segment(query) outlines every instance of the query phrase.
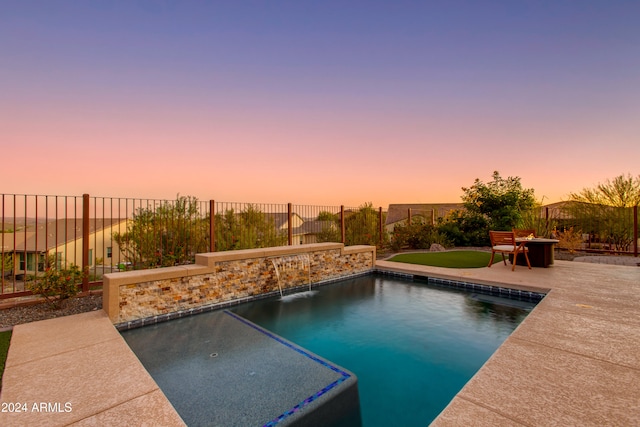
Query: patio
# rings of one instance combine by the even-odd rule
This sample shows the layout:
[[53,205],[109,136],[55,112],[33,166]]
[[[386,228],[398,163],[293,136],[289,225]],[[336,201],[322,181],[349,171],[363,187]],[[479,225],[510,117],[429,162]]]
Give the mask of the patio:
[[[483,425],[489,426],[538,425],[637,425],[640,421],[640,292],[640,270],[636,267],[557,261],[552,267],[544,269],[511,268],[500,263],[488,268],[458,270],[376,261],[376,269],[534,290],[549,290],[548,295],[534,310],[462,390],[434,422],[434,426]],[[143,421],[155,425],[183,425],[182,421],[102,311],[16,326],[3,379],[2,402],[28,402],[28,411],[20,413],[0,413],[0,425],[31,426],[138,424]],[[33,410],[33,403],[49,403],[45,412]],[[71,411],[65,411],[65,402],[71,402]]]

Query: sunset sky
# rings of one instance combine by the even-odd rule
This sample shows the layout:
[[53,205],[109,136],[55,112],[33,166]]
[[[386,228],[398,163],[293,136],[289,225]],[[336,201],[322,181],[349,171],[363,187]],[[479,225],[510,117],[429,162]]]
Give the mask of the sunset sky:
[[504,177],[517,176],[546,204],[622,174],[640,175],[640,1],[347,1],[110,1],[0,0],[0,193],[79,195],[173,199],[177,193],[221,201],[357,206],[366,202],[385,207],[390,203],[459,203],[463,188],[472,185],[475,177],[487,182],[495,169]]

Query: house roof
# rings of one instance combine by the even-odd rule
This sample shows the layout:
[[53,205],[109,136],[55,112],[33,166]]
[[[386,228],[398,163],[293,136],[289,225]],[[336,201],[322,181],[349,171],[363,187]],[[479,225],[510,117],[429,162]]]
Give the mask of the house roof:
[[[5,252],[17,251],[42,252],[52,249],[62,244],[69,243],[82,238],[82,219],[62,219],[45,222],[39,222],[29,225],[23,230],[18,231],[14,233],[0,233],[0,249]],[[126,221],[126,219],[97,219],[93,218],[89,220],[89,233],[92,234],[99,232],[106,228]],[[122,232],[126,230],[124,224]]]
[[577,201],[563,201],[543,206],[540,210],[540,216],[544,218],[546,215],[547,208],[549,213],[549,218],[558,219],[572,219],[576,214],[579,215],[581,211],[588,213],[593,212],[594,209],[598,209],[601,212],[612,212],[618,209],[626,209],[607,205],[601,205]]
[[[288,212],[277,212],[275,213],[264,213],[266,217],[273,219],[275,227],[278,229],[280,229],[286,226],[288,222]],[[303,221],[301,217],[296,213],[292,213],[292,217],[298,217],[302,221]]]
[[294,228],[294,234],[315,234],[320,232],[324,229],[328,229],[337,227],[336,223],[332,221],[308,220],[307,219],[300,227]]
[[[292,213],[292,215],[300,219],[302,223],[297,227],[293,227],[292,232],[293,235],[310,234],[321,232],[323,228],[335,224],[331,221],[321,221],[314,219],[305,219],[296,213]],[[266,213],[267,217],[273,218],[275,227],[278,229],[286,229],[288,222],[288,213]]]
[[463,203],[438,203],[436,204],[389,204],[385,225],[393,224],[408,219],[408,213],[410,208],[412,216],[424,216],[430,218],[434,211],[436,217],[440,217],[444,216],[450,211],[463,208]]

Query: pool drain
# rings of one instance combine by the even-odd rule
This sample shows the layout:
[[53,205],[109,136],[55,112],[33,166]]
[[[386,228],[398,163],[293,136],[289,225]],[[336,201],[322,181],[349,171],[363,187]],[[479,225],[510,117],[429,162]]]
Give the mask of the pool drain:
[[211,353],[209,357],[212,358],[214,358],[218,356],[218,353],[214,353],[216,352],[212,353]]

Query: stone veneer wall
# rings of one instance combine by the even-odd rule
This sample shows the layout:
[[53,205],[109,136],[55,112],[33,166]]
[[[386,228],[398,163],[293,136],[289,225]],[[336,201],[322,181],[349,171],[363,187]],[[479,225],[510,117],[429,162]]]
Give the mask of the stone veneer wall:
[[[104,275],[103,307],[114,324],[175,312],[188,310],[208,305],[242,299],[278,291],[278,279],[271,259],[294,257],[293,264],[280,273],[280,283],[284,289],[305,284],[310,280],[314,283],[369,271],[375,267],[375,246],[345,246],[339,243],[321,243],[304,245],[200,254],[196,255],[196,264],[183,266],[115,273]],[[308,263],[294,260],[299,255],[308,256]]]

